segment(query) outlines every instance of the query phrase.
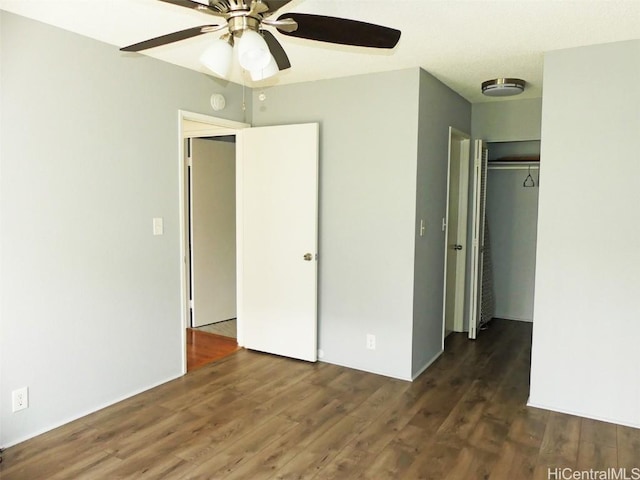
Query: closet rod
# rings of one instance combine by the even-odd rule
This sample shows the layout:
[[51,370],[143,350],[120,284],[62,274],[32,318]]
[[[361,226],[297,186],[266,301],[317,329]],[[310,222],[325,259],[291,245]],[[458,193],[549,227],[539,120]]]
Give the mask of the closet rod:
[[530,165],[532,171],[540,168],[539,164],[519,164],[515,165],[511,164],[493,164],[489,162],[487,168],[490,170],[528,170]]

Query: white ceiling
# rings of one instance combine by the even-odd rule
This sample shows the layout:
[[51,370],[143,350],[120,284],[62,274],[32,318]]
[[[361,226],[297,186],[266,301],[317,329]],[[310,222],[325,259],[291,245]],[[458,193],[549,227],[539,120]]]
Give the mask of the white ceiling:
[[[527,90],[517,98],[541,97],[542,91],[543,53],[552,50],[640,38],[640,0],[501,0],[292,0],[283,10],[349,18],[401,29],[402,36],[397,47],[392,51],[340,46],[288,37],[275,33],[289,56],[293,68],[256,85],[246,75],[243,82],[254,87],[293,83],[414,67],[422,67],[471,102],[490,101],[480,93],[480,82],[497,77],[517,77],[528,81]],[[189,27],[220,22],[218,18],[156,0],[0,0],[0,8],[120,47]],[[198,71],[207,72],[197,60],[215,34],[209,34],[173,44],[148,50],[144,54]],[[243,81],[242,73],[237,67],[230,80],[239,83]]]

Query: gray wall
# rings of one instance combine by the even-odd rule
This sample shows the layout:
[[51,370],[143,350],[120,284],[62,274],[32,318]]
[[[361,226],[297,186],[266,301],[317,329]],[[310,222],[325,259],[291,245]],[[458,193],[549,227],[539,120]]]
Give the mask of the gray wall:
[[[551,52],[545,56],[542,138],[543,179],[540,190],[530,404],[535,406],[640,427],[640,358],[638,346],[640,336],[639,271],[640,260],[640,201],[638,152],[640,148],[640,40]],[[606,88],[610,85],[618,85],[624,88]]]
[[[181,374],[180,267],[178,189],[178,109],[209,113],[209,98],[212,92],[225,92],[228,107],[220,114],[242,121],[240,86],[220,84],[210,77],[141,56],[121,54],[117,48],[4,12],[0,15],[1,35],[0,228],[2,233],[0,305],[0,416],[1,430],[0,445],[5,446],[48,429]],[[11,390],[28,385],[31,407],[15,414],[11,413]],[[165,236],[152,236],[152,217],[164,217]]]
[[[257,126],[309,122],[320,122],[319,348],[324,352],[324,361],[401,378],[410,378],[411,370],[415,200],[419,82],[418,69],[400,71],[282,86],[265,89],[266,101],[256,99],[261,90],[254,91],[253,124]],[[377,350],[366,350],[366,334],[376,334]]]
[[528,174],[528,168],[515,170],[489,169],[487,184],[487,199],[486,214],[488,219],[494,284],[495,317],[499,318],[528,321],[533,321],[533,316],[537,223],[538,211],[538,169],[532,169],[531,174],[536,183],[535,187],[529,188],[523,187],[523,183]]
[[[416,195],[416,215],[414,227],[414,234],[416,239],[415,252],[415,272],[413,308],[412,363],[412,376],[416,375],[442,351],[444,265],[445,235],[441,228],[442,220],[446,215],[449,126],[470,135],[471,121],[471,104],[423,70],[420,71],[419,113],[418,122],[418,145]],[[426,227],[425,236],[419,237],[420,219],[425,219]]]
[[472,109],[472,134],[474,138],[490,142],[536,140],[540,140],[541,124],[541,111],[542,99],[538,98],[521,100],[515,99],[473,104]]

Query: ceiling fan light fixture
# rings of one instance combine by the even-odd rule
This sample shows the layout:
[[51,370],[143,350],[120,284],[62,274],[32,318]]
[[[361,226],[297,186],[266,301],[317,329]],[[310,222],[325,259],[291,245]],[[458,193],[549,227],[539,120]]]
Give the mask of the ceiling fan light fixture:
[[497,79],[489,80],[482,83],[481,90],[484,95],[494,97],[500,97],[517,95],[523,92],[525,87],[525,81],[520,79],[512,78],[499,78]]
[[333,44],[359,47],[393,49],[399,41],[401,32],[392,28],[345,18],[302,13],[284,13],[276,18],[271,17],[292,0],[161,0],[168,3],[202,12],[219,18],[219,23],[196,26],[157,37],[120,48],[123,52],[138,52],[207,34],[222,31],[226,33],[200,56],[200,60],[214,75],[227,79],[231,71],[235,55],[242,69],[248,71],[255,80],[263,80],[291,67],[291,63],[284,49],[276,37],[266,27],[271,27],[284,35]]
[[207,68],[219,77],[226,78],[230,72],[233,56],[233,48],[230,41],[231,37],[227,38],[222,37],[214,41],[203,53],[200,58],[200,62]]
[[278,65],[271,54],[270,60],[266,67],[259,69],[250,70],[250,74],[252,81],[261,81],[276,75],[279,71]]
[[255,31],[250,29],[245,29],[236,41],[238,52],[238,60],[243,69],[251,71],[265,68],[269,63],[272,57],[268,47],[265,41],[261,35]]

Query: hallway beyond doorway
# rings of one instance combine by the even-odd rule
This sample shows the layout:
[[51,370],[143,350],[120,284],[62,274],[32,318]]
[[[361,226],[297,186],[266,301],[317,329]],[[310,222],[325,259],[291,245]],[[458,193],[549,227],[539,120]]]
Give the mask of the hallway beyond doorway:
[[232,338],[189,328],[187,330],[187,371],[189,372],[228,356],[240,349],[235,338]]

